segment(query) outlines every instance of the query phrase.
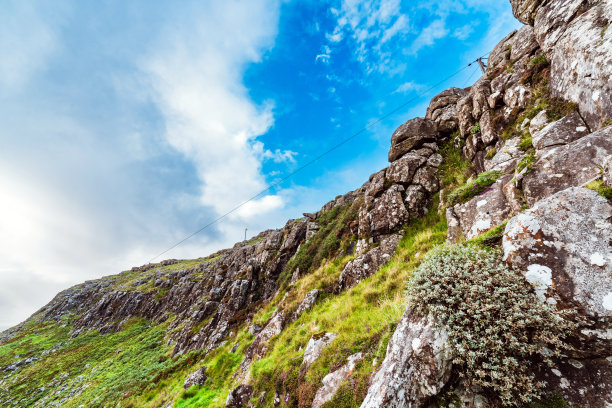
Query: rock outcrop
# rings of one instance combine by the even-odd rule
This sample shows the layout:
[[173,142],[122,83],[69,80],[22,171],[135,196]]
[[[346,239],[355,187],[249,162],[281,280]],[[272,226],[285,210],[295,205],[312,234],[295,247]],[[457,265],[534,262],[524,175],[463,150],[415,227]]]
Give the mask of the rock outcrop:
[[452,362],[446,341],[447,337],[444,331],[436,330],[432,321],[416,315],[408,308],[389,342],[385,359],[380,369],[375,375],[361,408],[404,408],[411,407],[416,408],[428,406],[430,399],[441,391],[450,377]]

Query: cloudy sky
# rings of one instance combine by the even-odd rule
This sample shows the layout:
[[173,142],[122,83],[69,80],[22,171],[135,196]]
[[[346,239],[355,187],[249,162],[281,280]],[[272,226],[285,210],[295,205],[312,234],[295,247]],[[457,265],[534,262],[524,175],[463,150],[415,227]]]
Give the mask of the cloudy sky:
[[[221,214],[274,183],[382,115],[409,100],[486,52],[517,25],[507,1],[473,0],[365,0],[285,1],[275,0],[152,2],[144,0],[92,2],[7,0],[0,3],[0,269],[0,330],[24,320],[61,290],[77,283],[140,265]],[[305,211],[315,211],[335,196],[360,186],[370,174],[385,166],[391,132],[409,117],[422,116],[432,95],[450,86],[469,86],[479,75],[474,65],[321,160],[167,254],[163,258],[201,257],[240,240],[247,227],[249,237],[266,228],[276,228]]]

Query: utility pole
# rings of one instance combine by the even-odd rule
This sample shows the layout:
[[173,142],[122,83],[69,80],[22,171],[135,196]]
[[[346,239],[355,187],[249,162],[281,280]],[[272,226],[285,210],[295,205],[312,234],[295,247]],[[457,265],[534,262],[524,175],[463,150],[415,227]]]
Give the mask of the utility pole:
[[482,60],[482,58],[478,58],[476,61],[478,62],[481,70],[482,70],[483,74],[484,74],[486,70],[486,66]]
[[247,237],[247,232],[248,228],[245,228],[245,236],[244,240],[246,241]]

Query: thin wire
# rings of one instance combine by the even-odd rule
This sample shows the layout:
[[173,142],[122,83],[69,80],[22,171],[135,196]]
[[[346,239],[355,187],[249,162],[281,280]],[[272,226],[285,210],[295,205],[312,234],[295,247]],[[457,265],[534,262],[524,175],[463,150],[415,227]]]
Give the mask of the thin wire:
[[479,70],[481,68],[477,67],[476,68],[472,73],[469,78],[468,78],[464,84],[464,87],[468,84],[473,77]]
[[[336,150],[350,141],[408,105],[429,92],[443,83],[454,77],[469,67],[470,65],[465,66],[449,76],[435,84],[426,90],[393,109],[364,127],[358,131],[309,161],[300,167],[250,198],[237,205],[227,212],[211,221],[196,231],[187,236],[170,247],[149,260],[149,263],[175,248],[199,233],[213,225],[234,212],[240,208],[276,187],[307,167],[313,164],[331,152]],[[485,54],[482,58],[489,54]]]

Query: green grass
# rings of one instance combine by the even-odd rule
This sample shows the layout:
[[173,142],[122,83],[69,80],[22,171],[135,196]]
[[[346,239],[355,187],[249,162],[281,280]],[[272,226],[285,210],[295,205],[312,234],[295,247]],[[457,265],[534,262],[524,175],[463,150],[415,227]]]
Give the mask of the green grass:
[[601,180],[596,180],[584,186],[587,188],[597,192],[600,195],[608,200],[612,201],[612,188],[605,188],[603,185],[603,181]]
[[[255,396],[265,390],[270,399],[277,388],[279,379],[283,379],[282,388],[290,394],[291,402],[307,407],[322,379],[331,368],[344,364],[348,356],[357,352],[365,352],[365,360],[357,366],[353,377],[356,387],[344,389],[337,398],[343,401],[335,400],[336,406],[358,406],[361,402],[374,359],[380,364],[384,356],[386,345],[396,324],[405,310],[404,288],[403,282],[410,277],[413,269],[433,246],[446,241],[446,219],[434,210],[430,210],[425,217],[413,221],[406,227],[405,234],[394,257],[375,274],[350,290],[334,296],[323,296],[310,311],[306,312],[296,321],[284,329],[282,333],[271,341],[269,354],[253,364],[251,374],[255,384]],[[338,332],[338,337],[324,350],[323,354],[305,375],[299,372],[304,348],[311,337],[322,332]],[[315,288],[327,285],[326,280],[336,282],[345,261],[339,260],[324,265],[312,275],[302,279],[292,291],[303,294]],[[302,295],[292,298],[291,291],[286,300],[289,304],[298,304]],[[281,303],[278,307],[288,307]]]
[[519,173],[525,169],[525,174],[530,173],[535,162],[535,153],[532,148],[531,150],[527,152],[527,154],[521,159],[517,165],[516,170]]
[[481,173],[474,179],[456,188],[448,197],[448,206],[453,206],[459,203],[464,203],[476,196],[482,193],[500,177],[501,173],[494,170]]

